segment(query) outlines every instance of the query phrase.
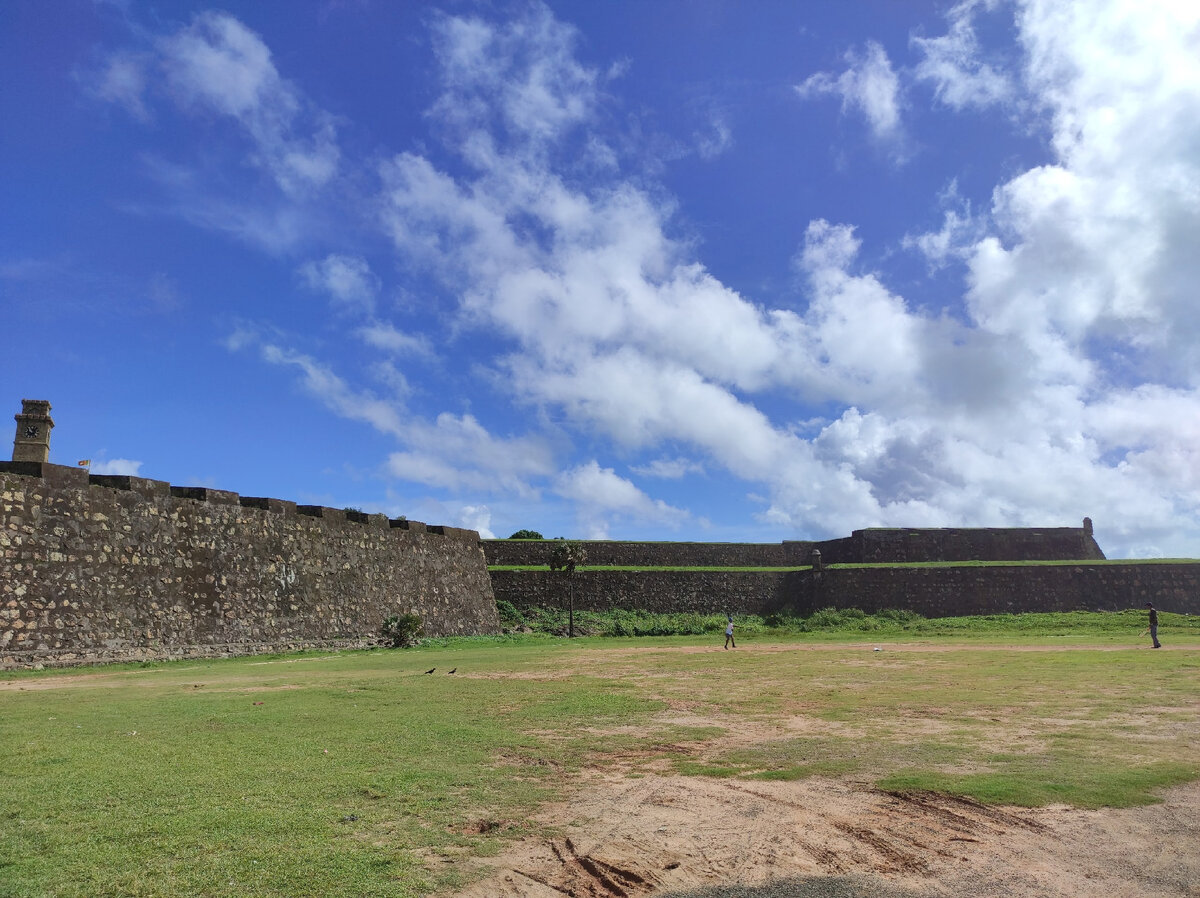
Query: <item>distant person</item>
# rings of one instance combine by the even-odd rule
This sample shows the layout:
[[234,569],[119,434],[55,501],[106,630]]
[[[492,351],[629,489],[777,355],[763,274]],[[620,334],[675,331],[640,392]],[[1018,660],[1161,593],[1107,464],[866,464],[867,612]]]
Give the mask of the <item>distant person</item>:
[[1148,632],[1151,637],[1153,645],[1152,647],[1157,649],[1162,647],[1157,637],[1158,621],[1158,614],[1152,603],[1147,602],[1145,607],[1149,609],[1148,628],[1140,635],[1144,635]]
[[729,649],[731,645],[736,649],[736,643],[734,639],[734,625],[732,616],[728,616],[727,621],[727,625],[725,631],[725,642],[724,649]]

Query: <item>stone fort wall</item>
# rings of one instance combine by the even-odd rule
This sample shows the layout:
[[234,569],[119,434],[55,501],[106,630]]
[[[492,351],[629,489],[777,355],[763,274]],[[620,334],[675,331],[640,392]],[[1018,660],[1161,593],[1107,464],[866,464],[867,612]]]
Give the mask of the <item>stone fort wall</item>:
[[0,462],[0,667],[190,656],[207,656],[370,644],[387,615],[408,612],[420,615],[427,635],[497,633],[496,606],[477,532],[239,494],[132,477],[89,476],[85,469],[30,462]]
[[[181,487],[137,477],[91,476],[83,469],[26,461],[0,463],[0,667],[29,666],[358,646],[372,643],[385,616],[406,611],[420,615],[427,635],[492,633],[499,629],[495,601],[500,598],[518,607],[563,605],[566,585],[561,573],[487,570],[487,565],[545,564],[555,541],[479,540],[477,532],[210,489]],[[824,607],[906,608],[928,616],[1058,610],[1117,610],[1153,602],[1163,610],[1200,614],[1200,564],[1144,564],[1106,562],[1086,520],[1084,528],[860,530],[840,540],[767,544],[587,542],[588,565],[747,567],[807,567],[818,548],[824,564],[872,563],[877,566],[773,571],[579,571],[575,579],[576,608],[751,613],[789,610],[802,613]],[[914,568],[887,566],[890,562],[974,560],[1075,560],[1076,564]]]
[[[909,567],[880,566],[775,572],[721,571],[632,571],[579,569],[574,576],[574,601],[576,610],[636,609],[657,612],[760,614],[782,611],[804,614],[826,607],[858,608],[869,613],[886,609],[906,609],[927,617],[1055,611],[1112,611],[1143,607],[1146,601],[1167,612],[1200,614],[1200,563],[1144,563],[1103,561],[1072,564]],[[566,608],[569,585],[561,571],[495,571],[491,573],[495,598],[521,609],[539,606]]]
[[[1090,521],[1086,519],[1082,528],[876,528],[852,531],[851,537],[824,541],[787,541],[767,544],[592,541],[584,542],[588,565],[667,567],[707,566],[716,567],[794,567],[810,565],[814,548],[820,551],[823,564],[972,561],[1098,560],[1106,557],[1093,537]],[[482,541],[489,565],[547,565],[556,540],[500,540]]]

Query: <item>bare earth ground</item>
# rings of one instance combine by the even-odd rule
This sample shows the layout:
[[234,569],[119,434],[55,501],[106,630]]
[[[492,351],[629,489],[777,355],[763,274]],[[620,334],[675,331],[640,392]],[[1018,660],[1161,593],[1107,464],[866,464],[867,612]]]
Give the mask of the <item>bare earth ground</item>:
[[[566,834],[558,838],[521,840],[492,862],[494,873],[459,894],[457,898],[592,898],[676,893],[708,887],[753,887],[737,895],[878,895],[886,883],[899,895],[928,896],[976,895],[1051,898],[1159,898],[1200,895],[1200,783],[1172,790],[1163,804],[1128,810],[1087,811],[1058,807],[1035,809],[991,807],[967,800],[922,793],[886,794],[856,783],[823,779],[788,782],[743,781],[666,775],[631,779],[611,774],[591,781],[570,803],[547,809],[537,820]],[[804,878],[850,878],[828,882],[828,890],[801,890]],[[777,880],[793,880],[793,890],[762,888]],[[718,889],[704,895],[736,894]]]
[[[503,855],[484,861],[491,868],[484,879],[456,894],[457,898],[600,898],[647,895],[704,898],[916,898],[939,896],[996,896],[1000,898],[1176,898],[1200,896],[1200,782],[1166,792],[1163,804],[1124,810],[1080,810],[1060,805],[1036,809],[986,806],[972,800],[927,793],[885,793],[862,781],[817,778],[779,782],[674,775],[668,772],[633,776],[612,767],[586,772],[567,802],[544,809],[532,822],[560,835],[552,838],[527,836],[513,843]],[[744,744],[767,734],[741,725],[721,741]],[[810,722],[802,718],[783,723],[792,732],[803,731]],[[677,722],[698,725],[715,722],[692,716]]]

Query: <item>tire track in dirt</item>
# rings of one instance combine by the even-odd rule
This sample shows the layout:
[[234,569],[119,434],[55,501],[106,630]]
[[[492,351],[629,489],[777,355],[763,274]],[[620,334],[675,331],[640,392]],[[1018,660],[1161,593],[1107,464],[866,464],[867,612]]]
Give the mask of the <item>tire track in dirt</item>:
[[884,791],[831,779],[770,783],[678,776],[653,776],[631,779],[600,775],[568,803],[539,814],[539,821],[567,833],[551,839],[526,838],[489,863],[492,874],[457,895],[461,898],[626,898],[718,886],[756,887],[793,878],[857,877],[925,896],[992,894],[1026,898],[1112,898],[1116,896],[1191,898],[1200,894],[1200,856],[1163,853],[1150,863],[1130,864],[1128,855],[1154,838],[1175,845],[1195,845],[1200,838],[1200,786],[1183,787],[1167,805],[1123,811],[1077,811],[1062,807],[1032,810],[987,806],[966,798],[916,791]]

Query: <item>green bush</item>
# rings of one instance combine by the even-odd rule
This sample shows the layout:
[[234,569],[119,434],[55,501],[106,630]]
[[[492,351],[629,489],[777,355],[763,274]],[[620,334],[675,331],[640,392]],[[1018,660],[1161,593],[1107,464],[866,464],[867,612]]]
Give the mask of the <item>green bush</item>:
[[526,626],[528,625],[524,615],[510,602],[506,600],[497,600],[496,605],[500,624],[503,629],[511,629]]
[[811,629],[830,629],[838,627],[843,624],[845,619],[843,611],[832,607],[828,607],[819,610],[810,615],[807,620],[808,627]]
[[418,615],[407,613],[398,615],[391,615],[384,619],[380,632],[381,640],[384,644],[394,648],[407,647],[415,645],[422,629],[422,622]]

